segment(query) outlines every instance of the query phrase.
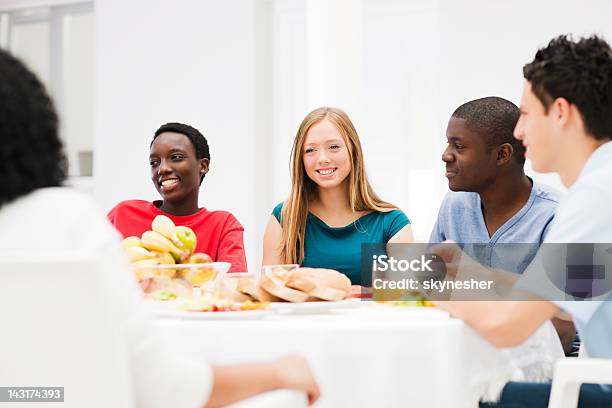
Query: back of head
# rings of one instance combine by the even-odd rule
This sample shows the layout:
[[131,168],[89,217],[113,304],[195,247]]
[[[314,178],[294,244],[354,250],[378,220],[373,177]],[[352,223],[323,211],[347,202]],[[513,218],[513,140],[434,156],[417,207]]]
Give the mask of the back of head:
[[464,119],[467,128],[479,134],[484,140],[486,145],[491,149],[505,143],[510,144],[513,148],[513,155],[516,162],[522,166],[525,161],[525,149],[521,142],[514,138],[513,133],[520,115],[520,110],[515,104],[501,97],[485,97],[464,103],[456,109],[452,116],[456,118]]
[[4,50],[0,50],[0,173],[4,177],[3,187],[0,191],[0,206],[40,188],[60,186],[66,177],[67,165],[62,149],[62,144],[58,136],[58,119],[51,100],[41,82],[18,60]]
[[523,73],[526,80],[530,82],[532,91],[543,105],[546,112],[555,99],[563,98],[577,107],[580,112],[587,131],[591,135],[596,139],[604,140],[612,137],[612,50],[607,42],[598,36],[593,36],[575,41],[566,34],[553,39],[546,47],[538,50],[533,61],[524,66]]

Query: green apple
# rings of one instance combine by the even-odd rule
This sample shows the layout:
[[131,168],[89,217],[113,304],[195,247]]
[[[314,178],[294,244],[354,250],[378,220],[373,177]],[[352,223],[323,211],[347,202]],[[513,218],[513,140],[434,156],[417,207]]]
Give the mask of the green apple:
[[176,234],[178,239],[182,245],[180,249],[185,250],[192,254],[195,249],[197,245],[197,236],[191,228],[184,226],[176,226]]

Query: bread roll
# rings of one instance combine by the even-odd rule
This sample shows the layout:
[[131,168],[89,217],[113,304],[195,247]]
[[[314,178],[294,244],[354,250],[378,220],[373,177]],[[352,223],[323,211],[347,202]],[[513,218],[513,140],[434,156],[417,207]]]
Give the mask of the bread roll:
[[309,296],[308,294],[301,291],[286,287],[282,277],[274,276],[274,274],[266,275],[265,274],[261,276],[260,285],[265,291],[272,295],[285,300],[296,303],[299,302],[304,302],[308,300]]
[[237,289],[239,279],[235,278],[225,278],[220,282],[219,289],[219,294],[222,299],[230,299],[236,302],[243,302],[252,299],[248,294],[243,293]]
[[250,296],[256,301],[265,302],[273,302],[282,301],[282,299],[272,295],[260,287],[259,283],[252,278],[238,278],[237,290],[240,292]]
[[351,283],[349,279],[343,274],[334,270],[318,268],[299,268],[290,272],[285,284],[286,286],[306,293],[314,297],[325,300],[336,301],[344,299],[350,291]]

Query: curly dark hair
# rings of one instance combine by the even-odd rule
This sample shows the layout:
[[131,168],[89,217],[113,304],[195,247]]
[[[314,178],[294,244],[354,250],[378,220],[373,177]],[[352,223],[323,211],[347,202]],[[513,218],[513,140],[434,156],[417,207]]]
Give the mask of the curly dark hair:
[[505,143],[510,144],[513,148],[513,155],[515,160],[519,165],[523,165],[525,161],[525,149],[521,142],[512,135],[520,115],[520,110],[515,104],[503,98],[490,96],[478,99],[467,102],[457,108],[452,116],[458,118],[465,119],[467,128],[479,134],[484,140],[486,145],[491,149]]
[[43,85],[33,73],[21,62],[6,51],[0,49],[0,173],[5,181],[0,193],[0,207],[35,190],[46,187],[61,186],[67,175],[67,163],[58,134],[58,119],[52,102]]
[[575,41],[569,35],[561,35],[551,40],[547,46],[538,50],[533,61],[524,66],[523,71],[525,79],[531,83],[532,91],[544,106],[546,112],[555,99],[561,97],[577,107],[581,114],[587,131],[596,139],[603,140],[612,137],[612,50],[606,41],[595,35]]
[[[209,146],[207,140],[199,130],[189,125],[177,122],[170,122],[161,126],[156,131],[151,142],[150,147],[151,147],[155,139],[161,134],[165,132],[171,132],[183,134],[189,138],[195,149],[197,159],[207,158],[210,162],[210,155]],[[202,174],[200,181],[201,184],[206,174]]]

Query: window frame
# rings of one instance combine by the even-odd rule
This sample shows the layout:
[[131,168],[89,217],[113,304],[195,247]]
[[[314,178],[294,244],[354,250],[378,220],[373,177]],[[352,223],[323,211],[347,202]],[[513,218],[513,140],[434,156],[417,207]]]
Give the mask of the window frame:
[[[65,98],[64,91],[66,83],[63,73],[64,69],[63,43],[64,41],[63,18],[69,15],[94,13],[94,2],[90,0],[9,0],[0,5],[0,48],[10,49],[12,28],[17,25],[38,22],[49,22],[49,90],[53,97],[55,108],[60,118],[65,117]],[[69,176],[69,182],[77,182],[79,178],[89,184],[85,179],[92,179],[94,175],[82,176],[79,171],[72,171],[73,175]],[[61,140],[66,144],[66,121],[60,120],[59,133]],[[71,167],[78,166],[78,163],[70,163]]]

